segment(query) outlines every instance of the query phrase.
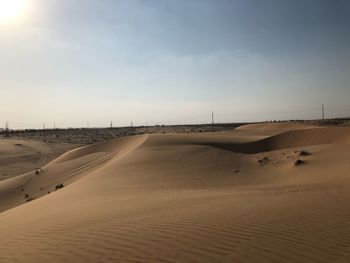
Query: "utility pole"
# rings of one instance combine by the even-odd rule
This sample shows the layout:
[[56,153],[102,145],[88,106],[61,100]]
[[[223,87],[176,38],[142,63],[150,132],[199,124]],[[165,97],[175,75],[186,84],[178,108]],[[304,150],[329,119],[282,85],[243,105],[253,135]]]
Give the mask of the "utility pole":
[[44,122],[43,129],[43,137],[45,143],[46,141],[46,126]]
[[131,121],[131,129],[133,126],[133,121]]
[[325,113],[324,104],[322,104],[322,119],[323,125],[325,122]]
[[54,129],[56,129],[56,122],[54,120]]
[[89,121],[87,121],[87,128],[89,128]]
[[110,127],[112,130],[113,126],[113,121],[111,121],[110,123]]
[[214,114],[213,110],[211,115],[212,125],[214,125]]
[[9,137],[9,123],[10,122],[6,121],[5,126],[5,137]]

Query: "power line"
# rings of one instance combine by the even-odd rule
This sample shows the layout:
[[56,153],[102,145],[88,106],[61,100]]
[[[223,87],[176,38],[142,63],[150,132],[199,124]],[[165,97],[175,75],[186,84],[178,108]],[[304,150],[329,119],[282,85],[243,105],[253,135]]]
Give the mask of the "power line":
[[287,111],[283,112],[283,111],[270,112],[252,113],[233,114],[220,114],[216,116],[220,117],[228,117],[251,116],[256,116],[273,115],[287,114],[304,113],[313,112],[317,112],[320,110],[316,110],[317,109],[313,110],[305,110],[291,111]]
[[334,112],[350,112],[350,109],[326,109],[327,111]]
[[[218,112],[210,111],[210,119],[208,122],[208,112],[202,115],[193,116],[187,115],[182,119],[176,119],[165,121],[172,125],[179,125],[200,123],[202,124],[209,123],[213,124],[221,122],[258,121],[267,120],[275,118],[281,119],[296,119],[300,117],[300,119],[320,119],[324,121],[328,118],[350,117],[350,108],[342,107],[328,107],[325,103],[320,110],[320,107],[309,108],[281,111],[273,110],[262,112],[255,112],[251,110],[248,112],[241,111],[236,113],[227,111],[222,113]],[[16,129],[19,127],[34,127],[38,128],[43,127],[42,123],[14,122],[11,121],[11,127]],[[5,121],[5,127],[4,136],[10,135],[10,126],[8,121]],[[110,127],[115,127],[115,123],[110,120]],[[57,124],[54,119],[53,125],[55,130],[57,128]],[[90,123],[86,120],[86,127],[90,129]],[[133,122],[129,122],[131,127],[135,126]],[[61,124],[64,128],[67,125]],[[145,124],[149,126],[149,122]],[[128,126],[127,121],[125,126]],[[158,123],[155,120],[154,123]],[[105,127],[104,125],[100,127]]]
[[324,104],[322,104],[322,122],[325,123],[325,113]]
[[[213,118],[215,124],[215,118],[227,118],[232,117],[230,118],[241,117],[258,116],[279,115],[285,115],[289,114],[289,115],[293,114],[304,113],[315,113],[319,112],[319,109],[308,109],[304,110],[286,111],[271,111],[267,112],[251,113],[246,113],[226,114],[215,114],[215,117],[213,112],[211,112],[211,121],[213,124]],[[173,124],[180,123],[185,123],[193,121],[200,121],[200,120],[205,122],[205,118],[206,120],[208,118],[204,115],[200,116],[198,116],[190,118],[173,120],[170,120],[169,123],[175,123]]]

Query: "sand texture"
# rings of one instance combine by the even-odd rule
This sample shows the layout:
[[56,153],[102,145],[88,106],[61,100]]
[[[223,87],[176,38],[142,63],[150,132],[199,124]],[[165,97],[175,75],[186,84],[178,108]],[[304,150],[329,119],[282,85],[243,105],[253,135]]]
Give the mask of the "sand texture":
[[[350,262],[350,128],[276,127],[266,124],[261,124],[254,127],[244,127],[232,132],[190,134],[140,135],[122,138],[69,151],[46,165],[38,172],[34,171],[0,182],[0,262],[248,262]],[[64,188],[55,190],[60,184]]]
[[37,168],[40,168],[49,162],[63,153],[67,151],[77,147],[77,144],[57,143],[48,143],[40,141],[35,140],[23,139],[0,139],[0,181],[23,173],[31,171]]

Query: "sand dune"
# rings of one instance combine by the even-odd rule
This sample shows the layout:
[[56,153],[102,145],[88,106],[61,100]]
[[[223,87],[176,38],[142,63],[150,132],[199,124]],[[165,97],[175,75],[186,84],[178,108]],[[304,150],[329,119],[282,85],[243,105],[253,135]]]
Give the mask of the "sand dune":
[[47,143],[39,141],[32,140],[18,139],[0,139],[0,181],[26,172],[31,171],[36,168],[39,168],[60,155],[66,151],[70,150],[77,147],[77,144],[59,144]]
[[319,127],[308,124],[303,124],[299,122],[277,122],[275,123],[261,123],[245,125],[238,128],[237,129],[237,130],[244,131],[248,133],[252,133],[257,134],[271,136],[271,135],[275,135],[289,131],[299,130],[306,129],[314,128],[318,128]]
[[120,156],[132,148],[132,146],[139,141],[133,138],[123,138],[112,142],[96,144],[96,145],[87,146],[76,149],[64,154],[40,169],[6,180],[0,182],[0,211],[22,204],[52,192],[56,190],[56,186],[61,184],[66,185],[73,182],[82,176],[95,170],[109,160]]
[[[147,135],[128,137],[101,144],[80,148],[67,153],[45,166],[39,175],[34,172],[0,182],[0,224],[0,262],[348,262],[350,258],[350,165],[350,128],[338,128],[300,129],[271,136],[253,136],[251,131],[244,132],[244,128],[236,133]],[[55,186],[62,183],[66,187],[54,192]],[[26,203],[25,193],[36,200]],[[305,161],[304,165],[294,166],[297,159]],[[301,155],[302,150],[309,155]]]
[[249,153],[255,153],[272,151],[282,149],[299,147],[315,145],[334,144],[339,144],[341,143],[346,144],[350,144],[350,128],[310,128],[304,129],[290,131],[282,133],[259,140],[248,143],[238,144],[236,143],[232,144],[216,142],[210,144],[210,145],[229,150],[236,152]]

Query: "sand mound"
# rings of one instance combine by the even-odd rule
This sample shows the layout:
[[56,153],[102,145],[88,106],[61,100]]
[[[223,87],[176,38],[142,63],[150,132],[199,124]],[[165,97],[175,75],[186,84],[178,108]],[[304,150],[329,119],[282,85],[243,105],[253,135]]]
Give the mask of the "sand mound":
[[[15,198],[22,194],[13,188],[24,178],[23,185],[31,190],[43,184],[40,178],[52,186],[59,182],[65,185],[62,189],[33,201],[6,211],[0,214],[0,262],[218,262],[346,262],[350,260],[350,218],[349,129],[315,129],[304,131],[295,131],[256,141],[230,133],[193,135],[154,135],[125,138],[103,144],[86,147],[67,153],[43,168],[43,176],[25,175],[0,183],[0,200]],[[227,151],[226,146],[249,150],[249,155],[233,149]],[[295,162],[303,157],[305,165],[295,166]],[[310,155],[300,156],[300,151],[307,151]],[[267,161],[262,165],[257,161],[263,159]],[[75,182],[67,185],[70,177]],[[274,151],[260,152],[265,149]],[[253,147],[262,147],[253,151]]]
[[49,144],[44,142],[31,140],[19,139],[0,139],[0,181],[14,176],[19,175],[32,170],[36,168],[39,168],[46,164],[66,151],[70,150],[79,146],[72,144]]
[[275,135],[289,131],[296,130],[315,128],[318,128],[315,126],[303,124],[296,122],[278,122],[276,123],[262,123],[245,125],[237,128],[237,130],[239,130],[261,135],[266,135],[268,136]]
[[263,140],[258,143],[262,146],[262,151],[267,151],[286,148],[300,147],[305,146],[313,145],[336,144],[350,144],[350,128],[315,128],[313,129],[308,129],[291,131],[280,134]]
[[41,168],[14,178],[6,180],[0,182],[0,211],[2,211],[48,194],[55,191],[57,186],[62,184],[65,186],[71,183],[90,172],[95,170],[113,158],[118,158],[132,149],[139,143],[143,141],[145,137],[135,137],[121,138],[111,142],[82,147],[68,152],[64,154],[47,165]]
[[293,130],[269,137],[261,136],[246,136],[244,134],[240,136],[235,135],[231,136],[220,134],[183,134],[181,135],[175,134],[151,137],[153,139],[146,142],[146,146],[182,145],[196,145],[211,146],[239,153],[246,153],[253,154],[278,150],[315,145],[334,144],[350,144],[350,128],[307,128],[309,129]]
[[247,153],[256,153],[272,151],[283,149],[292,148],[315,145],[334,144],[350,144],[350,128],[308,128],[310,129],[295,130],[283,133],[260,140],[254,142],[250,142],[241,144],[233,143],[234,144],[217,142],[215,143],[209,143],[210,145],[224,149],[229,150],[236,152]]

